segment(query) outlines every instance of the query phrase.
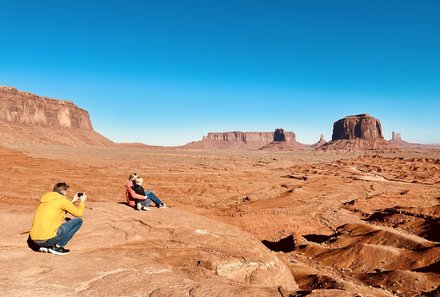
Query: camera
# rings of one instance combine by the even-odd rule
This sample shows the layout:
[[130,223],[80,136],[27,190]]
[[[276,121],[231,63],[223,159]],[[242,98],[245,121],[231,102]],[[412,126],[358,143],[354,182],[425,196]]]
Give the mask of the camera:
[[85,194],[80,192],[76,194],[78,195],[76,196],[80,197],[84,195]]

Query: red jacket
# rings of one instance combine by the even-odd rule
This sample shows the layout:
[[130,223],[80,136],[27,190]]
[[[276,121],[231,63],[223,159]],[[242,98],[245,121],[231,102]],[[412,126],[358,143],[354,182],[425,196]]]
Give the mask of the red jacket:
[[138,194],[131,188],[133,184],[128,178],[127,181],[126,180],[125,185],[126,193],[125,193],[127,201],[130,206],[135,206],[135,200],[144,200],[146,199],[145,196],[140,195]]

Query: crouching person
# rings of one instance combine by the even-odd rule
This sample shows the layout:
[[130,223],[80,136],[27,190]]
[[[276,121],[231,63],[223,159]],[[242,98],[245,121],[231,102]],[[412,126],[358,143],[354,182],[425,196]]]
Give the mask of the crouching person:
[[[70,250],[64,248],[73,236],[80,228],[83,222],[81,218],[84,213],[86,197],[85,193],[76,193],[71,201],[65,196],[69,187],[65,182],[55,184],[52,192],[48,192],[41,197],[40,202],[36,209],[28,240],[28,244],[41,252],[47,252],[58,255],[64,255],[68,254]],[[65,216],[67,212],[76,217],[65,222]],[[80,200],[78,207],[73,204],[78,200]]]

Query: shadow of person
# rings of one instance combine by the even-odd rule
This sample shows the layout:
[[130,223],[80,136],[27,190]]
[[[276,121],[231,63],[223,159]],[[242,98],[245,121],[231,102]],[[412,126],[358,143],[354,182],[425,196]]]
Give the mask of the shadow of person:
[[38,246],[31,240],[30,235],[29,235],[27,240],[27,244],[29,248],[36,252],[38,252],[40,247]]

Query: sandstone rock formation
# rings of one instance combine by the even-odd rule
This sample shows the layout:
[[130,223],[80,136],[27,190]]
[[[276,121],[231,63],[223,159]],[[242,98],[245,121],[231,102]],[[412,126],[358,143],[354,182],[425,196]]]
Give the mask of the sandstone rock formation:
[[393,132],[392,133],[392,138],[389,142],[394,145],[398,147],[414,147],[419,145],[417,144],[415,144],[404,141],[401,137],[401,133]]
[[0,86],[0,99],[2,104],[0,106],[0,121],[16,124],[60,128],[76,128],[86,130],[93,130],[88,112],[79,108],[70,101],[58,100],[46,97],[39,96],[28,92],[23,92],[19,91],[15,88],[11,87]]
[[348,116],[335,122],[333,126],[333,131],[332,140],[347,139],[354,139],[358,138],[368,140],[372,140],[383,139],[381,124],[379,120],[367,114],[360,114],[358,115]]
[[287,132],[287,133],[282,129],[276,129],[274,133],[273,141],[259,148],[259,150],[276,151],[292,151],[304,148],[306,148],[306,146],[296,141],[296,138],[294,134],[294,138],[290,137],[288,133],[294,133],[292,132]]
[[413,149],[411,150],[418,149],[424,150],[427,149],[438,149],[440,148],[440,144],[429,144],[411,143],[406,141],[401,138],[401,133],[396,132],[392,132],[392,139],[388,142],[395,146],[404,149]]
[[379,120],[367,114],[356,115],[348,116],[335,122],[333,128],[332,141],[321,146],[320,149],[327,150],[361,151],[373,151],[377,152],[397,149],[391,144],[384,139],[382,132],[381,124]]
[[30,144],[34,143],[45,143],[75,145],[87,144],[90,145],[109,146],[114,144],[112,142],[94,131],[92,125],[89,115],[87,111],[78,107],[70,101],[61,100],[40,96],[27,92],[20,91],[12,87],[0,86],[0,134],[2,137],[2,144],[6,146],[13,146],[18,143]]
[[281,129],[277,129],[273,132],[243,132],[239,131],[225,132],[209,132],[208,135],[203,137],[201,141],[197,141],[186,144],[183,148],[200,149],[233,149],[256,150],[265,146],[273,142],[284,142],[290,144],[298,144],[296,141],[296,137],[295,133]]
[[280,288],[291,291],[297,290],[298,286],[286,265],[252,235],[242,231],[238,228],[208,219],[198,215],[174,208],[163,211],[156,209],[148,213],[142,212],[134,212],[131,208],[115,203],[89,203],[84,219],[87,223],[69,244],[72,250],[71,254],[61,259],[51,255],[33,252],[25,246],[27,232],[22,232],[30,226],[32,207],[24,207],[30,214],[9,212],[2,206],[0,223],[4,226],[3,239],[0,243],[3,257],[0,261],[2,265],[9,261],[8,274],[1,274],[0,284],[5,296],[33,296],[37,295],[52,296],[213,296],[277,296]]
[[321,133],[319,141],[311,145],[312,148],[319,148],[328,142],[324,139],[323,133],[322,135]]

